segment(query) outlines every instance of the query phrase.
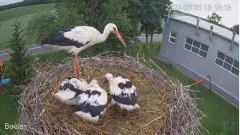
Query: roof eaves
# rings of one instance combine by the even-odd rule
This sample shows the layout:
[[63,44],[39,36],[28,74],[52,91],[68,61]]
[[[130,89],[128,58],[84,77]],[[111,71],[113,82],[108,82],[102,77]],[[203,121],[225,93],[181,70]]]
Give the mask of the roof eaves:
[[[179,19],[172,17],[170,17],[170,19],[178,21],[192,26],[197,26],[193,24]],[[228,40],[231,42],[232,42],[232,39],[229,39],[229,38],[217,33],[213,31],[213,35],[214,34]],[[208,32],[211,30],[204,28],[200,26],[199,27],[199,28],[204,30]],[[234,40],[234,43],[238,45],[239,47],[239,43]],[[192,14],[192,16],[193,16],[193,15]],[[196,16],[195,15],[195,17],[196,17]],[[214,23],[214,25],[215,25],[215,24]]]

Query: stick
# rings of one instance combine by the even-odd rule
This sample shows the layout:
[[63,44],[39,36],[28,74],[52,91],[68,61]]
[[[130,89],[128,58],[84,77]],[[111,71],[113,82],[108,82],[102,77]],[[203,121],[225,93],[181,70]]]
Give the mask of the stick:
[[143,126],[147,126],[153,122],[159,119],[163,116],[166,114],[164,114],[154,119],[148,123]]

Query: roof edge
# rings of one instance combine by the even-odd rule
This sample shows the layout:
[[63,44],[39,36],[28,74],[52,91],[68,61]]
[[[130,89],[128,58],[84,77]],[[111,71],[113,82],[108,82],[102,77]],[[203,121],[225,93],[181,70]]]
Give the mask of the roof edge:
[[[177,12],[183,14],[197,18],[201,18],[200,19],[208,22],[218,26],[229,30],[233,32],[234,32],[236,31],[232,31],[234,30],[226,26],[221,24],[217,24],[213,23],[206,19],[201,17],[197,16],[187,13],[177,10],[172,10],[173,12]],[[235,33],[238,35],[240,34]]]
[[[193,27],[197,25],[195,25],[184,21],[171,17],[170,18],[170,19],[183,23],[193,26]],[[230,39],[213,31],[212,31],[214,34],[227,40],[231,42],[232,42],[232,39]],[[199,27],[199,28],[208,32],[211,31],[200,26]],[[239,46],[239,43],[234,40],[233,42]],[[235,38],[236,38],[236,37],[235,36]]]

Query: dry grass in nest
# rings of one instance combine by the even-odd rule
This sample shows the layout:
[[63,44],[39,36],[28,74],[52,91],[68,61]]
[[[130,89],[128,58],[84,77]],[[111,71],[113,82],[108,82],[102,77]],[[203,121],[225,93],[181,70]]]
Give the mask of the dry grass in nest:
[[200,134],[199,128],[200,124],[200,118],[195,115],[200,112],[196,107],[195,101],[189,97],[188,90],[184,89],[180,84],[174,83],[168,79],[164,72],[151,69],[139,63],[137,59],[127,56],[119,58],[107,56],[103,57],[88,58],[82,58],[81,60],[82,78],[89,80],[93,79],[97,79],[101,87],[108,91],[109,91],[108,84],[104,83],[104,75],[109,72],[115,76],[120,75],[129,79],[130,79],[137,88],[138,97],[138,102],[141,108],[140,110],[130,112],[122,111],[115,107],[108,109],[105,115],[101,116],[97,124],[90,123],[83,120],[79,117],[73,114],[75,107],[66,105],[61,103],[52,96],[58,89],[61,82],[67,77],[72,75],[72,64],[70,59],[66,59],[65,65],[55,65],[47,64],[43,67],[39,68],[35,68],[36,74],[32,81],[25,89],[20,100],[20,116],[19,123],[22,124],[27,125],[27,129],[22,130],[18,130],[18,134],[49,134],[54,135],[67,134],[71,135],[80,134],[84,135],[87,134],[91,135],[100,134],[138,135],[163,134],[169,135],[180,134]]

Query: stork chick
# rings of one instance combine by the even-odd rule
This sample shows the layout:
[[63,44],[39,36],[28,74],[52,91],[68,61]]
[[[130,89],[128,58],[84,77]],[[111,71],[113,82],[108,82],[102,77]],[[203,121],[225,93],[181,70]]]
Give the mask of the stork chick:
[[79,80],[76,78],[68,78],[61,83],[60,88],[60,89],[54,96],[63,102],[69,105],[77,105],[77,110],[75,114],[88,121],[96,123],[98,120],[100,115],[104,113],[106,109],[107,99],[107,95],[106,91],[101,88],[98,84],[97,80],[92,80],[90,84],[86,84],[88,83],[83,79]]
[[69,105],[79,105],[79,100],[80,100],[78,96],[88,89],[88,84],[84,79],[80,79],[68,77],[68,78],[63,81],[62,82],[60,85],[59,90],[58,92],[54,94],[54,98],[55,97],[61,101]]
[[98,120],[100,115],[104,114],[106,110],[107,98],[107,92],[100,87],[97,81],[98,80],[92,80],[90,84],[89,85],[88,90],[83,93],[84,94],[79,95],[80,101],[79,99],[78,111],[74,113],[77,115],[88,121],[96,123]]
[[121,109],[125,109],[129,111],[136,110],[134,109],[139,109],[140,107],[137,103],[137,97],[136,88],[129,79],[122,78],[121,76],[115,77],[110,73],[107,73],[105,76],[106,78],[109,82],[110,93],[112,97],[111,101],[109,105],[110,106],[114,105],[114,104],[118,105]]

